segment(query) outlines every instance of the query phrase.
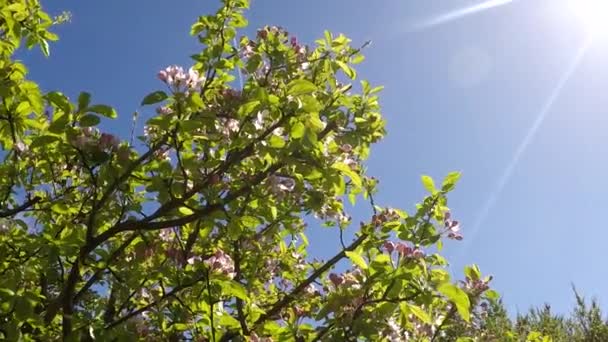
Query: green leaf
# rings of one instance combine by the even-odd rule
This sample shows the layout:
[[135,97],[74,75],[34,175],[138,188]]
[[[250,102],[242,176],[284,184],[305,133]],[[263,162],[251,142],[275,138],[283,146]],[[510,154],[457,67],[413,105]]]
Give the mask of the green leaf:
[[307,116],[306,115],[306,120],[307,126],[313,129],[317,132],[319,132],[323,130],[326,126],[325,122],[324,122],[319,118],[319,114],[316,112],[309,112]]
[[481,272],[478,266],[476,265],[466,266],[464,272],[467,277],[473,280],[479,280],[481,277]]
[[458,172],[450,172],[445,178],[442,185],[442,191],[446,192],[449,191],[453,190],[453,189],[460,178],[462,173]]
[[317,91],[317,86],[311,82],[307,80],[303,79],[297,79],[290,82],[287,86],[288,90],[287,94],[290,95],[296,96],[300,95],[307,94]]
[[276,219],[278,214],[278,211],[276,206],[270,206],[271,215],[273,219]]
[[190,209],[186,207],[181,207],[177,210],[182,214],[188,216],[193,214],[194,212]]
[[286,144],[284,138],[277,135],[272,135],[269,140],[269,143],[271,147],[276,148],[281,148],[285,146]]
[[460,337],[455,341],[458,342],[474,342],[475,340],[473,338],[469,337]]
[[99,117],[93,114],[87,114],[83,116],[82,116],[79,121],[80,126],[85,127],[95,126],[99,124],[101,122],[100,121]]
[[46,96],[47,99],[54,105],[65,113],[70,113],[71,111],[71,106],[70,102],[66,96],[60,92],[52,91],[54,92],[49,92]]
[[431,324],[432,320],[428,313],[418,306],[411,304],[407,304],[407,306],[408,310],[424,323],[429,324]]
[[177,331],[184,331],[189,329],[189,325],[187,324],[181,323],[177,323],[172,325],[173,329]]
[[358,64],[364,61],[365,60],[365,56],[361,54],[358,54],[352,58],[351,63],[354,64]]
[[235,328],[240,327],[240,325],[239,321],[230,315],[228,314],[224,314],[220,316],[219,321],[219,325],[223,326],[224,327],[230,327]]
[[447,297],[451,301],[455,304],[459,314],[465,321],[469,322],[470,318],[470,303],[468,295],[461,289],[453,284],[449,283],[444,283],[438,286],[438,291]]
[[364,258],[358,253],[354,251],[346,251],[345,253],[348,258],[355,264],[359,267],[364,270],[368,268],[367,264]]
[[56,202],[51,206],[51,210],[59,214],[66,214],[70,212],[70,209],[65,203],[61,202]]
[[81,111],[85,109],[89,106],[91,97],[91,94],[87,92],[82,92],[79,94],[78,101],[78,110]]
[[253,100],[241,105],[238,111],[238,116],[243,117],[251,113],[258,105],[259,107],[260,101],[258,100]]
[[117,115],[116,111],[112,107],[105,105],[94,105],[86,109],[86,111],[97,113],[112,119],[117,117]]
[[341,61],[335,61],[336,63],[342,70],[350,79],[354,79],[356,78],[356,74],[355,70],[345,63]]
[[255,217],[251,216],[244,216],[240,218],[241,223],[246,227],[250,228],[254,228],[260,225],[260,221]]
[[235,297],[243,300],[247,302],[249,301],[249,297],[248,297],[246,289],[240,284],[234,281],[225,281],[221,283],[222,287],[222,291],[227,295]]
[[169,97],[168,96],[165,92],[161,91],[155,91],[145,96],[141,103],[142,107],[144,105],[148,105],[158,103],[163,101],[167,99]]
[[204,106],[204,103],[199,93],[193,92],[190,97],[190,101],[196,108],[200,108]]
[[339,162],[338,162],[334,164],[333,163],[332,168],[337,169],[350,178],[353,183],[354,184],[358,187],[362,187],[362,182],[360,176],[347,165],[343,163]]
[[15,292],[10,289],[6,288],[0,288],[0,294],[4,294],[5,296],[12,297],[15,295]]
[[305,133],[305,125],[298,121],[291,127],[291,134],[292,138],[298,139],[303,137]]
[[500,298],[500,294],[494,290],[490,290],[492,289],[484,291],[484,295],[487,296],[485,297],[493,301],[497,300]]
[[40,45],[41,50],[45,57],[49,57],[50,53],[49,48],[49,44],[47,40],[45,39],[40,39],[39,45]]
[[56,141],[60,140],[60,138],[56,136],[44,135],[40,136],[35,137],[29,147],[32,149],[35,148],[42,146],[46,146]]
[[433,180],[430,176],[426,175],[423,175],[421,178],[423,186],[424,186],[426,190],[433,194],[435,194],[437,191]]

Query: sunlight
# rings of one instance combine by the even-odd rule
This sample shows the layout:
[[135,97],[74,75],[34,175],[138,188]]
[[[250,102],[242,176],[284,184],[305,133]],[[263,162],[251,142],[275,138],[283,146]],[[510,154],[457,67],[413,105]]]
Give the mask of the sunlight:
[[467,239],[465,239],[465,248],[461,248],[461,254],[467,252],[470,245],[475,239],[491,210],[494,206],[508,183],[521,158],[536,135],[539,129],[546,118],[567,82],[576,70],[590,47],[591,41],[589,36],[581,45],[571,62],[564,71],[556,85],[552,90],[540,111],[531,126],[527,131],[525,136],[514,153],[498,181],[495,187],[478,213],[476,219],[471,228],[467,229]]
[[589,34],[595,37],[600,36],[608,36],[608,0],[570,0],[568,3],[568,8],[585,27]]
[[487,0],[489,1],[482,2],[475,5],[456,10],[440,16],[431,19],[415,27],[419,30],[429,28],[446,23],[486,10],[494,8],[508,4],[515,0]]

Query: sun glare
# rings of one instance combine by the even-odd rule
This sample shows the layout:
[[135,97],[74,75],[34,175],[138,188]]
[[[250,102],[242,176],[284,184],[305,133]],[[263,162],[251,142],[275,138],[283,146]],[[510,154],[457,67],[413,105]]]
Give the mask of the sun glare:
[[570,9],[581,23],[584,25],[589,34],[593,35],[594,37],[601,36],[608,37],[608,0],[570,0],[569,5]]

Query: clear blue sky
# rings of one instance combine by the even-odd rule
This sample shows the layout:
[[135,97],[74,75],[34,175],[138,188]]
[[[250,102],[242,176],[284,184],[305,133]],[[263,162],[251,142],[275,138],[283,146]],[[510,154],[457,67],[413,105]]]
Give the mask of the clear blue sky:
[[[376,147],[369,163],[370,173],[382,179],[379,203],[410,209],[424,194],[419,178],[422,173],[438,178],[453,170],[463,171],[463,180],[450,199],[454,215],[463,222],[465,242],[448,244],[445,251],[457,275],[465,264],[477,262],[483,271],[495,275],[495,287],[503,294],[511,313],[549,301],[557,311],[565,312],[574,303],[569,283],[574,282],[584,295],[597,295],[603,305],[608,305],[608,274],[604,257],[608,232],[603,212],[608,214],[608,163],[606,155],[608,141],[606,109],[608,105],[608,39],[596,39],[576,60],[587,38],[580,21],[567,10],[563,0],[535,0],[517,1],[449,21],[436,20],[448,13],[478,5],[482,0],[304,1],[255,0],[248,14],[252,31],[265,24],[282,25],[302,41],[311,43],[327,29],[349,35],[357,45],[371,38],[374,42],[366,51],[367,59],[358,72],[361,76],[386,87],[381,99],[390,135]],[[72,11],[73,21],[57,30],[62,39],[51,47],[52,56],[46,61],[37,51],[22,56],[30,66],[31,76],[47,90],[61,90],[74,99],[81,90],[92,92],[94,102],[111,104],[120,111],[119,119],[103,126],[127,137],[132,114],[145,94],[162,86],[155,78],[157,71],[169,64],[190,65],[188,56],[199,48],[187,32],[196,16],[216,8],[215,0],[166,1],[152,0],[141,2],[110,0],[96,2],[71,0],[58,2],[43,1],[51,12]],[[334,232],[314,228],[311,241],[317,255],[332,255],[338,248],[327,235]]]

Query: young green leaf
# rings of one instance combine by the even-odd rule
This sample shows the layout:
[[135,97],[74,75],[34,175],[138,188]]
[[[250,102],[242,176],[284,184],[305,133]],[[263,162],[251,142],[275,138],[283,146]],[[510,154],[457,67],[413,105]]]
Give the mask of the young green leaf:
[[91,94],[87,92],[82,92],[79,94],[78,101],[78,111],[80,112],[82,111],[90,105]]
[[413,304],[408,304],[407,307],[408,310],[424,323],[429,324],[431,324],[432,320],[429,314],[426,312],[421,308],[420,307]]
[[444,283],[438,286],[438,291],[447,297],[451,301],[454,303],[460,316],[466,321],[469,322],[470,318],[470,302],[467,294],[461,289],[453,284],[449,283]]
[[367,264],[364,258],[358,253],[354,251],[346,251],[345,253],[348,258],[356,265],[360,268],[364,270],[368,268]]
[[356,77],[356,73],[354,69],[352,68],[347,64],[341,61],[336,61],[336,63],[342,70],[350,79],[355,79]]
[[87,127],[99,125],[100,121],[99,117],[93,114],[85,114],[80,118],[79,123],[81,127]]
[[317,91],[317,86],[311,82],[307,80],[303,79],[297,79],[290,82],[287,87],[288,89],[287,94],[290,95],[297,96],[311,93]]
[[297,139],[301,138],[304,136],[305,132],[305,125],[298,121],[291,127],[291,137]]
[[113,119],[117,117],[117,115],[116,110],[111,107],[106,105],[102,105],[101,104],[97,105],[93,105],[85,110],[87,111],[103,115],[104,116]]
[[431,193],[434,194],[437,192],[433,179],[429,176],[427,175],[423,175],[421,178],[424,188]]
[[70,102],[66,96],[60,92],[54,91],[53,92],[49,92],[46,96],[46,97],[49,101],[50,102],[65,113],[70,113],[71,111],[71,106]]
[[141,103],[142,107],[144,105],[148,105],[158,103],[163,101],[167,99],[169,97],[168,96],[165,92],[161,91],[155,91],[145,96]]

